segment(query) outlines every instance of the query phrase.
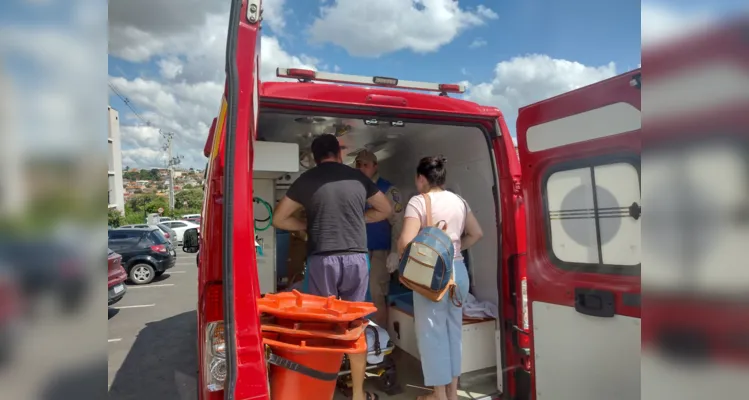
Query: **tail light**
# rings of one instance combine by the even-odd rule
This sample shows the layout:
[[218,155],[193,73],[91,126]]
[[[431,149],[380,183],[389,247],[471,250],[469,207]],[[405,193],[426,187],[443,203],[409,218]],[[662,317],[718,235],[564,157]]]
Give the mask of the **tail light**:
[[206,288],[205,306],[207,323],[205,327],[205,333],[203,346],[204,362],[203,368],[204,374],[204,382],[209,392],[217,392],[223,390],[227,375],[226,349],[225,334],[223,318],[223,312],[222,285],[211,285]]
[[165,238],[169,239],[170,238],[170,234],[168,232],[164,232],[164,234]]
[[165,245],[161,244],[157,245],[154,245],[150,246],[151,250],[155,252],[162,253],[167,253],[167,249]]
[[225,347],[225,338],[224,325],[223,321],[210,322],[206,326],[205,349],[205,380],[208,390],[212,392],[223,390],[225,381],[227,376],[227,369]]

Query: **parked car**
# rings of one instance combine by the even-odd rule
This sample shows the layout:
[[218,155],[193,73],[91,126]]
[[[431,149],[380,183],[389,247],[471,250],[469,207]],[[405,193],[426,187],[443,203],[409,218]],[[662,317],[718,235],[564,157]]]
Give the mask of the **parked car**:
[[191,222],[195,224],[200,225],[201,221],[201,217],[192,217],[190,218],[182,218],[183,221],[186,221]]
[[181,218],[183,220],[188,220],[199,219],[201,216],[201,214],[184,214],[186,215],[182,215]]
[[171,242],[173,246],[177,244],[176,241],[176,233],[170,228],[162,223],[153,225],[143,224],[134,224],[121,226],[119,229],[124,228],[128,229],[137,228],[151,228],[155,227],[161,230],[165,237]]
[[27,299],[26,312],[34,313],[38,300],[46,296],[50,296],[56,300],[63,312],[73,312],[77,310],[84,304],[85,292],[88,287],[89,276],[86,272],[84,264],[84,255],[80,248],[73,247],[61,241],[47,238],[6,238],[0,241],[0,262],[14,272],[18,280],[22,295]]
[[139,228],[119,229],[108,231],[108,247],[122,256],[121,262],[125,269],[131,282],[140,285],[149,283],[175,265],[176,261],[176,253],[172,244],[165,237],[159,228],[152,228]]
[[18,340],[22,333],[20,330],[24,304],[24,296],[22,295],[16,272],[6,265],[0,265],[0,307],[0,369],[10,364],[14,355],[18,344]]
[[123,298],[127,291],[125,282],[129,276],[121,264],[122,256],[108,248],[108,305],[114,304]]
[[200,225],[187,221],[170,221],[162,223],[172,229],[176,234],[177,240],[177,244],[182,244],[184,232],[188,229],[193,228],[198,228],[199,230]]

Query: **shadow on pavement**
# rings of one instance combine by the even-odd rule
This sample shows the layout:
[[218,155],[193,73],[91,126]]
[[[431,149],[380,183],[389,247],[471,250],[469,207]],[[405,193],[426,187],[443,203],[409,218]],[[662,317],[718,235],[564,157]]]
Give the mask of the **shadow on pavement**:
[[101,385],[102,380],[106,379],[106,374],[105,370],[106,360],[104,359],[83,366],[70,369],[54,377],[41,393],[40,400],[57,400],[80,399],[97,399],[104,398],[105,394],[104,389]]
[[109,399],[119,400],[132,399],[187,400],[197,399],[197,352],[196,311],[190,311],[160,321],[147,323],[145,328],[138,335],[135,342],[115,377],[109,392]]

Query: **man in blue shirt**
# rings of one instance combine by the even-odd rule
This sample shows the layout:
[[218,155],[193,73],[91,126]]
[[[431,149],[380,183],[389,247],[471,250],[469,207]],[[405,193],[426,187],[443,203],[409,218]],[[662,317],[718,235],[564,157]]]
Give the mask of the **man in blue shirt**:
[[362,150],[356,157],[356,167],[375,183],[380,190],[390,202],[393,212],[386,220],[367,224],[367,245],[370,255],[370,273],[369,284],[372,300],[378,310],[374,317],[374,322],[384,328],[388,326],[388,317],[386,297],[388,295],[391,274],[397,270],[399,260],[396,243],[400,235],[403,221],[404,205],[401,193],[393,184],[379,176],[378,169],[378,160],[375,154],[367,150]]

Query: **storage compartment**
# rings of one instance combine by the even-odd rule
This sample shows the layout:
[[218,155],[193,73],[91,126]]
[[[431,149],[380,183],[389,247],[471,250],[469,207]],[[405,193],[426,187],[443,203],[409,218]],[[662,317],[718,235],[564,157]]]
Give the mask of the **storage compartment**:
[[[463,346],[462,373],[465,374],[497,366],[495,335],[496,320],[492,319],[480,320],[463,320]],[[420,359],[416,341],[415,326],[411,302],[406,301],[406,296],[401,296],[389,308],[389,322],[388,331],[393,342],[404,351],[416,359]]]
[[[314,166],[310,146],[315,136],[325,133],[336,134],[343,148],[343,163],[352,166],[359,151],[366,149],[378,155],[379,175],[390,181],[400,190],[403,208],[416,191],[414,180],[416,166],[422,157],[441,154],[447,158],[447,189],[460,195],[467,201],[483,229],[484,237],[474,246],[464,253],[470,280],[470,291],[480,303],[486,301],[498,306],[498,226],[500,218],[494,194],[497,186],[494,156],[488,137],[479,127],[447,125],[407,121],[381,120],[359,118],[339,118],[309,115],[277,114],[263,110],[258,125],[258,142],[297,143],[299,173],[283,174],[275,180],[275,195],[278,200],[303,170]],[[501,333],[495,320],[491,318],[483,320],[464,320],[463,332],[462,389],[479,397],[493,395],[502,384],[496,374],[498,357],[497,343],[502,343]],[[394,282],[389,295],[389,332],[392,340],[399,349],[399,357],[412,358],[407,363],[415,366],[413,381],[401,382],[402,386],[423,387],[413,318],[412,293]],[[279,262],[278,270],[286,272],[286,277],[276,273],[277,280],[288,279],[298,267],[300,249],[295,250],[292,236],[285,267]],[[481,373],[486,374],[490,375],[491,385],[477,386],[464,379],[466,374]]]

